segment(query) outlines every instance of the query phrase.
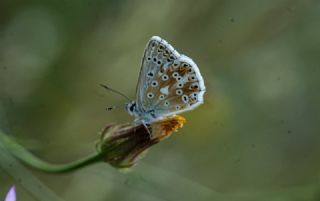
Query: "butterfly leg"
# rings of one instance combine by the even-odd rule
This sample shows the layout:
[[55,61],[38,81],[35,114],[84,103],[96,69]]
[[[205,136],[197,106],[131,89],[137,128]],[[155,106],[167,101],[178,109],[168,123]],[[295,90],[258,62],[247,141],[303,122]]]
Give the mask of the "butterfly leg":
[[135,125],[139,125],[142,124],[144,126],[147,131],[149,135],[150,140],[152,137],[152,130],[150,130],[151,126],[151,124],[146,122],[146,121],[138,119],[137,119],[134,121]]
[[142,121],[142,123],[148,132],[149,134],[149,138],[152,139],[152,134],[150,128],[151,128],[149,123],[147,123],[144,121]]

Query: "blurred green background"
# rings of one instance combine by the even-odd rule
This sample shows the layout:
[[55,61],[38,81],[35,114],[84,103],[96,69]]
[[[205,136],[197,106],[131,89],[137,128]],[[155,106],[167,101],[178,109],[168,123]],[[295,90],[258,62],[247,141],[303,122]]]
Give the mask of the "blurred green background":
[[145,45],[151,36],[158,35],[167,40],[181,53],[188,55],[198,64],[206,84],[205,104],[195,110],[182,114],[188,120],[184,127],[168,139],[153,147],[144,159],[128,173],[122,173],[106,164],[97,164],[72,173],[60,175],[45,174],[29,169],[2,152],[0,172],[0,200],[12,184],[17,184],[18,200],[126,200],[130,201],[213,200],[266,200],[315,201],[320,200],[320,137],[319,133],[320,69],[320,2],[308,0],[278,0],[260,1],[248,0],[156,1],[74,0],[20,1],[1,0],[0,8],[0,128],[38,156],[49,161],[60,163],[71,161],[92,152],[99,131],[107,124],[112,122],[125,123],[133,120],[123,109],[106,112],[105,107],[125,103],[124,99],[99,87],[100,82],[106,84],[134,98],[141,60]]

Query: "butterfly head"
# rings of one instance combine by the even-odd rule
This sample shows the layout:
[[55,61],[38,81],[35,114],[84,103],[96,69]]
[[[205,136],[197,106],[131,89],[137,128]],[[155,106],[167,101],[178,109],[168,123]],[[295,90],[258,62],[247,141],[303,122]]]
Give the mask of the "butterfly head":
[[136,116],[137,112],[136,109],[136,105],[135,101],[133,101],[131,102],[126,104],[126,109],[129,114],[133,116]]
[[137,103],[134,101],[131,102],[126,104],[126,109],[127,111],[130,115],[135,117],[135,122],[139,122],[150,123],[156,120],[157,118],[154,113],[155,111],[153,109],[146,111],[142,110],[142,111],[137,107]]

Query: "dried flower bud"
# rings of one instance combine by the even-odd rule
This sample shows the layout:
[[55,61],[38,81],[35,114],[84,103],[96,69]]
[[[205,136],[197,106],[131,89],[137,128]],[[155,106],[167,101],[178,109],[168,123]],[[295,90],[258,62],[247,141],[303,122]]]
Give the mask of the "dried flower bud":
[[109,125],[102,131],[101,135],[100,140],[97,144],[97,150],[104,155],[104,161],[110,164],[115,167],[120,168],[128,168],[134,165],[141,156],[148,148],[166,138],[170,136],[173,132],[182,127],[185,122],[185,118],[179,115],[175,115],[152,123],[146,129],[146,126],[142,124],[134,125],[127,124],[121,125]]

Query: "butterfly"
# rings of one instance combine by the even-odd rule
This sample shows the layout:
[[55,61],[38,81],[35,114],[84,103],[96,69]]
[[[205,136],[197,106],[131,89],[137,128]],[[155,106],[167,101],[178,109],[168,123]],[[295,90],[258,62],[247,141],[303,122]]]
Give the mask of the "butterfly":
[[138,83],[136,89],[136,100],[126,104],[126,109],[129,114],[135,117],[135,122],[147,124],[193,109],[203,103],[205,88],[204,81],[197,66],[192,59],[184,55],[178,53],[168,42],[157,36],[152,36],[145,48],[140,71]]

